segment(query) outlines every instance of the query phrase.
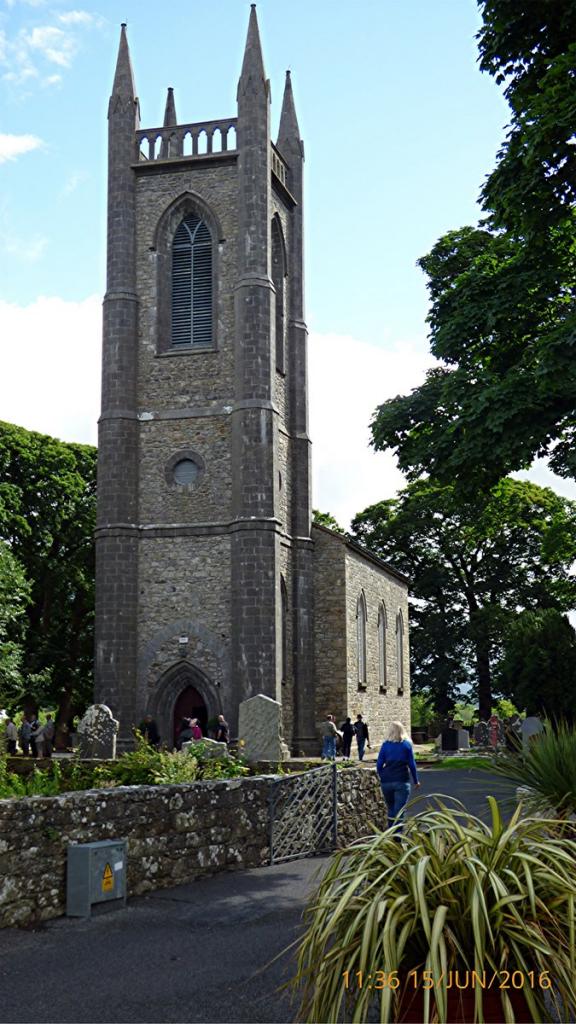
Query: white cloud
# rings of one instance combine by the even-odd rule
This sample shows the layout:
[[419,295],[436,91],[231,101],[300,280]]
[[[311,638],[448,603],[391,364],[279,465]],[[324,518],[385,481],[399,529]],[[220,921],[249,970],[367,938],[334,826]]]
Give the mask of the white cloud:
[[370,436],[369,425],[376,407],[384,401],[400,393],[406,393],[423,382],[425,371],[434,363],[422,341],[398,343],[391,349],[365,343],[348,336],[312,334],[310,338],[309,358],[310,431],[312,441],[313,507],[333,514],[342,526],[347,528],[352,517],[369,505],[394,495],[405,484],[392,453],[378,453],[369,447]]
[[48,244],[48,239],[42,236],[35,236],[31,238],[20,238],[9,234],[5,232],[0,231],[0,247],[3,252],[23,263],[29,264],[38,262],[43,256]]
[[42,140],[35,136],[30,134],[18,135],[4,134],[0,134],[0,164],[7,161],[16,159],[18,157],[41,147],[43,144]]
[[[0,62],[5,68],[2,80],[20,86],[37,78],[40,86],[52,86],[61,82],[61,75],[48,74],[42,70],[43,64],[47,64],[49,69],[54,65],[63,70],[69,69],[80,48],[83,33],[87,30],[103,27],[104,22],[101,17],[81,10],[73,10],[69,12],[44,14],[45,24],[22,28],[12,36],[0,31]],[[43,4],[26,0],[29,6],[39,7]]]
[[89,25],[93,24],[99,20],[89,13],[85,11],[72,10],[58,15],[59,22],[66,25]]
[[96,423],[99,412],[101,326],[101,300],[99,296],[92,296],[81,302],[67,302],[59,298],[40,298],[26,308],[0,301],[0,354],[3,370],[0,380],[0,418],[65,440],[96,444]]
[[[313,494],[314,507],[332,513],[345,528],[353,516],[368,505],[393,495],[406,484],[391,453],[375,453],[369,446],[369,423],[376,407],[389,398],[418,386],[433,361],[422,340],[403,342],[387,348],[371,345],[348,336],[311,334],[309,356],[310,432],[312,440]],[[0,301],[0,358],[3,372],[0,378],[0,418],[65,440],[96,444],[100,401],[101,297],[92,296],[81,302],[67,302],[59,298],[40,298],[26,308]],[[574,484],[558,480],[542,463],[536,463],[528,478],[574,498],[576,494]]]
[[550,470],[544,459],[537,459],[531,466],[529,471],[523,471],[511,474],[516,478],[522,480],[528,480],[542,487],[549,487],[561,496],[572,500],[576,500],[576,482],[571,479],[565,479],[558,476]]
[[27,45],[33,50],[40,52],[46,60],[59,66],[65,68],[69,67],[77,50],[77,42],[74,36],[54,26],[42,26],[33,28],[26,38]]

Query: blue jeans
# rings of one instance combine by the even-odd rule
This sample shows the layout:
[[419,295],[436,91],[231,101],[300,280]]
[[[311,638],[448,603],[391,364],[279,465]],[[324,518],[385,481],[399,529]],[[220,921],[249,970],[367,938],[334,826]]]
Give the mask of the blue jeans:
[[381,781],[381,788],[387,806],[388,818],[388,828],[395,826],[396,819],[406,804],[410,794],[410,783],[394,782],[385,782]]
[[358,745],[358,757],[361,762],[363,760],[366,743],[366,739],[358,737],[357,741]]
[[323,739],[322,758],[326,758],[334,760],[336,757],[336,741],[334,736],[325,736]]

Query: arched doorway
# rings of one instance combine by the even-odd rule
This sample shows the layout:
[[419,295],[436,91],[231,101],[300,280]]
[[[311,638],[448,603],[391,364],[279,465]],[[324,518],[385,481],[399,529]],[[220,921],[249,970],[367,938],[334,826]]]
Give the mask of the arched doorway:
[[176,742],[175,727],[180,728],[182,717],[197,717],[204,734],[208,720],[222,713],[219,690],[202,671],[188,661],[180,661],[167,670],[158,681],[157,685],[148,702],[148,711],[157,722],[162,742],[170,746]]
[[196,718],[202,730],[204,737],[207,733],[208,712],[203,698],[194,686],[188,685],[180,694],[175,702],[173,716],[173,741],[175,744],[184,718]]

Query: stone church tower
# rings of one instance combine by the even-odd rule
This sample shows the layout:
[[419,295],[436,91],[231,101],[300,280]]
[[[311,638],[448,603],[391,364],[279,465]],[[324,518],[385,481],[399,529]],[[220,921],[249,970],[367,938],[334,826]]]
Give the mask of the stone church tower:
[[197,710],[205,719],[224,712],[234,731],[239,701],[260,692],[283,702],[286,740],[304,749],[314,742],[312,603],[313,599],[309,439],[307,433],[306,330],[303,319],[302,180],[303,152],[288,73],[276,145],[270,138],[270,91],[264,68],[256,15],[252,7],[238,91],[238,116],[194,124],[177,124],[173,91],[169,90],[163,127],[142,131],[125,27],[122,31],[109,112],[108,250],[104,324],[102,411],[100,422],[97,548],[97,698],[113,707],[125,729],[149,711],[161,721],[163,738],[170,739],[173,715]]
[[[173,93],[169,88],[163,127],[142,130],[125,26],[122,30],[109,111],[107,291],[104,302],[102,410],[99,431],[96,616],[96,700],[108,704],[121,722],[121,739],[129,743],[131,728],[148,712],[157,719],[163,740],[171,744],[178,721],[193,713],[204,723],[224,713],[235,736],[239,703],[257,692],[282,702],[284,737],[295,752],[317,753],[317,723],[331,709],[337,716],[360,712],[377,721],[406,714],[408,658],[406,580],[383,563],[333,534],[311,528],[310,445],[308,436],[306,331],[303,292],[303,151],[288,72],[276,144],[270,137],[270,95],[253,4],[237,95],[237,116],[199,123],[178,124]],[[396,615],[396,643],[386,639],[386,624]],[[393,700],[384,701],[394,672],[398,677]],[[315,603],[322,616],[315,632]]]

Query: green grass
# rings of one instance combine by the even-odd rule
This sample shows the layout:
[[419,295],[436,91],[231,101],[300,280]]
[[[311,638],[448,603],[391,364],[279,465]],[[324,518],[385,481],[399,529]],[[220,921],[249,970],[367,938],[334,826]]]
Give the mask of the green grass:
[[451,770],[466,770],[478,768],[486,768],[492,760],[491,756],[471,755],[467,756],[447,756],[429,767]]

